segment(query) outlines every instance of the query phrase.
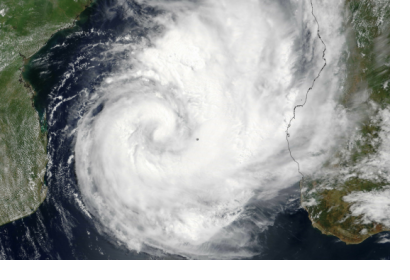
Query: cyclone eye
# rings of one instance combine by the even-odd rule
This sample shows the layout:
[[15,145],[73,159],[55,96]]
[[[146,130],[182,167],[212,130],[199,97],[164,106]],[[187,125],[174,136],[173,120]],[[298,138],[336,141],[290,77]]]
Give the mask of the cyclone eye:
[[[119,67],[106,76],[99,87],[95,88],[97,99],[90,107],[79,124],[75,144],[76,172],[80,189],[86,206],[107,233],[137,252],[152,247],[179,254],[208,256],[221,254],[218,248],[230,248],[226,254],[252,255],[255,244],[253,236],[271,224],[272,202],[281,189],[288,187],[299,180],[298,171],[287,151],[292,113],[309,86],[306,81],[312,81],[316,72],[309,70],[321,61],[320,41],[308,40],[302,50],[296,45],[317,27],[310,19],[310,9],[304,10],[302,3],[290,3],[291,10],[306,13],[306,31],[300,32],[300,25],[289,15],[289,7],[278,1],[228,1],[223,5],[218,1],[202,1],[188,6],[167,4],[159,5],[163,12],[155,15],[150,23],[146,23],[146,39],[127,37],[126,44],[115,43],[109,53],[122,59]],[[319,91],[312,106],[298,116],[298,121],[292,123],[292,137],[296,156],[303,166],[313,169],[320,164],[321,157],[312,158],[313,150],[330,145],[332,134],[314,138],[311,132],[333,125],[333,104],[327,104],[322,107],[330,121],[324,125],[323,120],[313,113],[315,102],[324,104],[329,95]],[[307,62],[300,70],[297,66],[300,61]],[[316,86],[320,91],[321,83],[318,79]],[[305,61],[309,53],[311,62]]]

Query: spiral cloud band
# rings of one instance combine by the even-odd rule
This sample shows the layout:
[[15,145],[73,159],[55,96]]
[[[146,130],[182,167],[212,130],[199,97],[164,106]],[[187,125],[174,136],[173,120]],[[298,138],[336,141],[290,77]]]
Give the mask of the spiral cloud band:
[[[160,12],[145,22],[148,35],[144,38],[125,37],[111,48],[110,53],[125,53],[126,57],[97,90],[99,98],[95,100],[78,128],[75,149],[76,171],[81,192],[86,207],[107,233],[138,252],[148,246],[183,255],[208,255],[221,254],[216,248],[222,244],[228,248],[223,254],[247,255],[252,245],[252,232],[265,229],[273,220],[252,214],[250,204],[255,205],[272,200],[279,190],[295,184],[300,178],[295,164],[289,155],[285,132],[295,106],[305,100],[306,91],[322,65],[323,46],[316,35],[318,27],[311,13],[311,3],[307,1],[185,1],[158,1],[147,2]],[[337,136],[348,126],[343,111],[337,108],[335,100],[341,91],[337,75],[339,58],[344,41],[338,31],[341,22],[336,1],[325,3],[314,1],[316,15],[321,25],[322,39],[328,40],[327,69],[316,83],[306,106],[298,111],[289,131],[292,153],[306,173],[317,169],[326,159],[327,153],[336,143]],[[246,221],[254,225],[246,227]]]

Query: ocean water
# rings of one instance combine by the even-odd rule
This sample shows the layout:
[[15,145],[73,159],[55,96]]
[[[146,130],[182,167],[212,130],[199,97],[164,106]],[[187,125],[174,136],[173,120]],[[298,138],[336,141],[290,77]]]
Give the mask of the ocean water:
[[[85,10],[74,27],[57,32],[40,51],[33,56],[24,70],[24,77],[33,87],[37,93],[33,103],[41,116],[46,115],[48,126],[48,146],[49,162],[45,179],[48,187],[47,198],[34,214],[0,227],[0,258],[5,259],[178,259],[187,257],[173,254],[154,248],[140,252],[128,249],[127,245],[106,233],[85,206],[82,199],[75,172],[74,146],[78,123],[88,110],[93,98],[99,98],[96,90],[110,73],[124,67],[123,61],[128,56],[127,51],[111,53],[113,44],[125,45],[130,44],[127,36],[147,39],[146,21],[152,16],[161,13],[161,10],[127,1],[126,9],[116,1],[100,0]],[[256,215],[270,218],[273,222],[261,232],[255,233],[252,237],[257,248],[250,248],[255,252],[250,259],[390,259],[390,236],[389,232],[377,234],[357,245],[346,245],[336,237],[323,235],[311,225],[307,212],[300,207],[298,181],[292,186],[282,189],[277,196],[266,203],[269,207],[261,205],[249,205],[249,209]],[[140,21],[127,16],[130,12],[139,17]],[[103,104],[92,113],[97,115],[103,108]],[[241,226],[253,226],[245,224]]]

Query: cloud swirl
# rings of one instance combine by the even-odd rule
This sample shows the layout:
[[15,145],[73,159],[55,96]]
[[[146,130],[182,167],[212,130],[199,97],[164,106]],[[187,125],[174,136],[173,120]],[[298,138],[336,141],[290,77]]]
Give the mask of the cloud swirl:
[[[321,65],[322,46],[316,35],[316,23],[311,15],[309,1],[244,1],[152,1],[148,4],[162,11],[145,23],[150,34],[144,39],[125,37],[130,43],[116,43],[109,52],[127,54],[121,66],[108,76],[97,90],[100,97],[94,101],[78,127],[75,149],[76,172],[83,200],[88,210],[103,226],[104,230],[134,250],[145,250],[146,245],[174,253],[191,256],[252,255],[252,232],[262,231],[272,221],[271,217],[256,216],[249,205],[259,205],[274,198],[278,191],[295,183],[299,178],[297,168],[288,153],[285,132],[294,107],[304,99],[306,91]],[[341,8],[335,3],[326,3],[317,11],[324,40],[328,39],[328,69],[317,82],[307,105],[299,111],[290,129],[292,152],[305,172],[313,171],[322,164],[339,135],[347,126],[344,112],[336,106],[336,98],[341,92],[337,74],[342,38],[337,31],[342,20],[336,12],[330,18],[329,11]]]

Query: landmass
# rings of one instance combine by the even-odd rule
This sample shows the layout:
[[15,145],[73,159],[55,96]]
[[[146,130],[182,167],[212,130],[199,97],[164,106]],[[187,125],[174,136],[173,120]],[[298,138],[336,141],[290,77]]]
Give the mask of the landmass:
[[74,21],[92,0],[1,0],[0,5],[0,158],[0,225],[4,224],[31,214],[36,210],[46,197],[47,187],[44,179],[47,161],[47,130],[45,113],[36,111],[33,105],[34,93],[28,84],[23,80],[22,71],[24,63],[46,43],[52,35],[59,30],[72,26]]
[[302,206],[308,211],[312,224],[324,234],[333,235],[348,244],[356,244],[377,233],[390,230],[390,1],[372,0],[346,0],[345,5],[345,22],[344,31],[347,37],[347,51],[341,60],[346,67],[345,72],[344,93],[339,103],[347,109],[349,118],[356,120],[357,125],[334,152],[330,160],[317,172],[306,177],[300,182]]
[[[340,100],[340,105],[348,109],[351,118],[358,119],[359,124],[334,153],[333,157],[319,171],[304,178],[301,182],[301,204],[308,212],[313,225],[325,234],[331,234],[350,244],[361,242],[370,236],[379,232],[390,230],[390,225],[385,213],[379,214],[380,211],[390,211],[384,207],[390,198],[389,142],[390,136],[390,5],[389,1],[365,0],[345,0],[345,31],[348,43],[346,55],[341,58],[341,65],[346,65],[344,94]],[[39,50],[56,31],[72,26],[74,20],[91,1],[87,0],[68,0],[52,1],[24,0],[17,2],[13,0],[3,0],[0,4],[0,199],[0,225],[10,222],[33,213],[46,197],[47,189],[44,179],[47,161],[47,129],[45,113],[36,111],[33,105],[34,93],[22,77],[23,66],[30,57]],[[374,201],[379,201],[381,206],[371,216],[368,211]]]

